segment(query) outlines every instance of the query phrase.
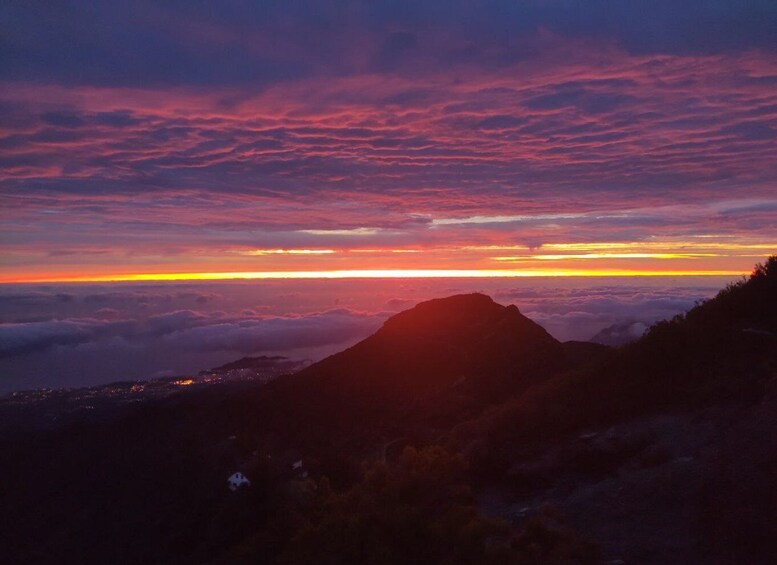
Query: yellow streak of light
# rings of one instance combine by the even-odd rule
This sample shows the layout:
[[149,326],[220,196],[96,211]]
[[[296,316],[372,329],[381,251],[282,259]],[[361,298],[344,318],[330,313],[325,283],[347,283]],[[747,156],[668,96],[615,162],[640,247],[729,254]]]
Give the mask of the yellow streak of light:
[[679,259],[698,258],[719,257],[724,255],[713,253],[586,253],[584,254],[544,254],[521,256],[502,256],[492,257],[492,259],[497,261],[516,262],[534,260],[550,260],[589,259],[630,259],[637,258],[666,259]]
[[348,249],[348,253],[367,253],[371,254],[390,253],[419,253],[423,251],[419,249],[381,249],[377,248],[373,249],[368,249],[362,248],[360,249]]
[[335,253],[335,250],[329,249],[254,249],[256,250],[243,251],[239,251],[236,253],[243,255],[255,256],[276,255],[282,255],[286,254],[291,255],[318,255],[331,254]]
[[501,278],[546,277],[644,277],[667,276],[739,276],[747,273],[740,270],[656,270],[602,269],[424,269],[397,269],[395,270],[342,270],[320,271],[270,271],[224,272],[137,273],[131,274],[30,277],[7,278],[0,281],[6,283],[98,282],[167,281],[198,281],[239,279],[244,280],[309,279],[382,279],[417,278]]
[[658,249],[663,251],[700,249],[707,250],[739,251],[744,250],[777,250],[777,243],[760,243],[756,244],[740,243],[698,242],[656,241],[649,241],[645,242],[610,242],[588,243],[553,243],[543,244],[540,248],[564,251],[585,251],[634,249],[638,250],[649,249]]
[[[762,250],[777,250],[777,243],[754,244],[708,242],[646,241],[641,242],[607,242],[565,243],[545,243],[538,246],[533,249],[544,249],[562,251],[591,251],[614,250],[658,250],[662,251],[683,250],[716,250],[733,252],[747,250],[757,251]],[[459,248],[465,251],[516,251],[532,249],[525,245],[472,245]]]

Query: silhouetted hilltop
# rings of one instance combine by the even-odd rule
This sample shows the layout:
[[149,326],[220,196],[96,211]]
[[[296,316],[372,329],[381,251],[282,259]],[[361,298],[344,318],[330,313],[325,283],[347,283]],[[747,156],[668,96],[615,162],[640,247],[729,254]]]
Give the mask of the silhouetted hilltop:
[[515,306],[501,306],[483,294],[467,294],[427,301],[388,319],[376,333],[350,348],[313,365],[294,376],[297,384],[321,394],[341,397],[346,411],[355,404],[374,406],[382,411],[412,407],[417,417],[421,408],[438,415],[445,411],[460,410],[494,400],[500,395],[515,393],[565,365],[563,346],[540,326],[522,315]]
[[764,265],[758,265],[750,276],[727,286],[713,298],[699,304],[686,313],[653,325],[640,340],[626,346],[615,361],[609,373],[625,372],[630,376],[617,389],[640,393],[641,397],[628,401],[640,410],[649,409],[651,400],[664,405],[697,405],[716,401],[756,397],[761,394],[777,351],[777,257],[770,257]]
[[751,331],[777,334],[777,256],[770,256],[763,265],[757,265],[750,276],[721,290],[714,299],[704,302],[690,310],[686,315],[678,317],[677,321],[684,321],[688,325],[726,328],[733,331]]

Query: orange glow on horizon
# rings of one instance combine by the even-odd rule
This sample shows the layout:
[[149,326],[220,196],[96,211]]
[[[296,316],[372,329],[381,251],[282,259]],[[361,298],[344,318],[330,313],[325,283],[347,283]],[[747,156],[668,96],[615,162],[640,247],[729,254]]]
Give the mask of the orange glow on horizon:
[[245,280],[314,279],[373,279],[430,278],[518,278],[541,277],[642,277],[665,276],[734,276],[745,275],[749,271],[731,270],[663,270],[597,269],[372,269],[367,270],[291,271],[200,272],[156,273],[135,273],[104,275],[75,275],[6,278],[0,279],[0,283],[111,282]]
[[485,278],[566,277],[733,276],[750,273],[754,261],[775,253],[777,244],[748,241],[687,241],[668,239],[660,240],[644,241],[546,243],[533,248],[518,244],[409,246],[404,248],[395,246],[377,247],[368,246],[274,247],[218,250],[211,252],[194,250],[172,259],[154,254],[130,258],[130,262],[103,264],[87,255],[88,264],[70,261],[70,254],[61,259],[48,257],[48,264],[31,270],[10,270],[0,273],[0,283],[112,282],[155,281],[318,279]]

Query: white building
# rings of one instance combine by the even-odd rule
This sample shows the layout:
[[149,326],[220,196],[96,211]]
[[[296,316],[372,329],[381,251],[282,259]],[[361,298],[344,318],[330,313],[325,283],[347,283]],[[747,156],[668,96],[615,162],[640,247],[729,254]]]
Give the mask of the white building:
[[303,465],[303,460],[298,460],[292,464],[292,470],[296,473],[299,478],[304,479],[308,478],[308,473],[305,469]]
[[247,477],[240,472],[236,472],[227,479],[229,489],[234,492],[235,491],[242,487],[247,487],[251,484]]

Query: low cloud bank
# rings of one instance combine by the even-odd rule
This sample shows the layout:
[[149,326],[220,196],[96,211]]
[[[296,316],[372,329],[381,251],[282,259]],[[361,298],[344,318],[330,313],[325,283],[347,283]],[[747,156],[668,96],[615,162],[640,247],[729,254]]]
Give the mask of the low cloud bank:
[[714,288],[703,286],[695,287],[601,286],[599,287],[566,289],[562,288],[546,289],[502,289],[495,294],[495,300],[502,303],[516,303],[523,313],[544,327],[556,338],[562,340],[588,340],[607,327],[627,323],[639,323],[647,326],[659,320],[670,318],[678,313],[690,310],[698,300],[714,295]]
[[245,355],[284,354],[303,358],[332,352],[368,335],[379,327],[386,315],[337,309],[306,315],[268,316],[239,314],[235,316],[217,312],[210,313],[188,310],[180,310],[141,319],[113,319],[79,318],[0,324],[0,364],[5,377],[0,383],[0,392],[23,388],[90,385],[103,382],[196,372]]
[[373,333],[392,314],[427,299],[476,290],[490,295],[501,304],[516,304],[524,314],[539,323],[560,340],[588,340],[606,328],[620,324],[636,324],[630,331],[690,309],[697,300],[712,296],[721,284],[712,280],[708,286],[645,285],[641,286],[596,285],[582,287],[578,284],[559,282],[550,287],[526,281],[462,281],[372,282],[368,285],[354,282],[318,282],[251,285],[231,283],[163,285],[71,285],[0,288],[0,393],[22,389],[84,386],[120,380],[195,373],[245,356],[268,354],[315,360],[340,350]]

